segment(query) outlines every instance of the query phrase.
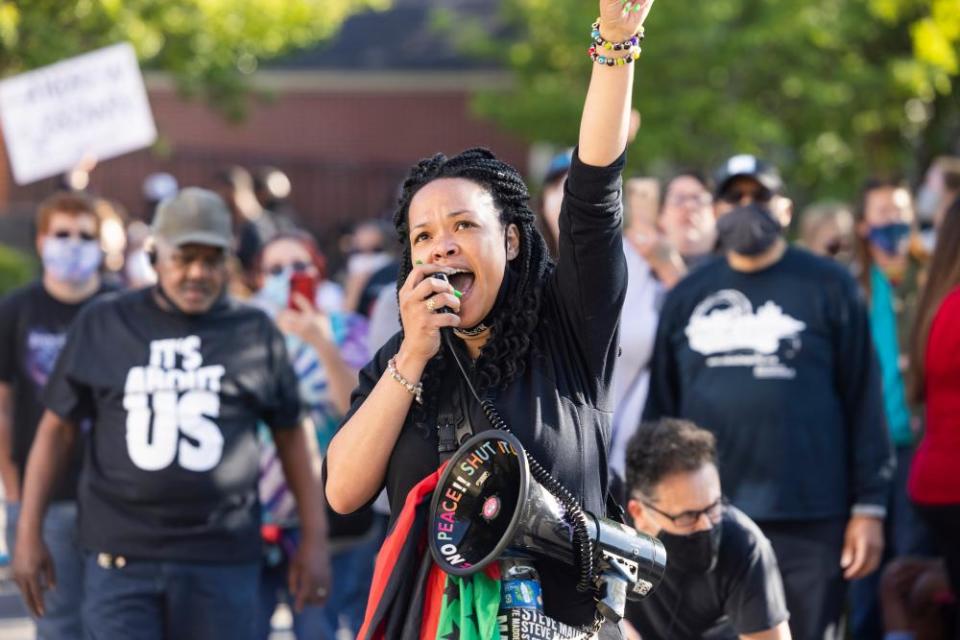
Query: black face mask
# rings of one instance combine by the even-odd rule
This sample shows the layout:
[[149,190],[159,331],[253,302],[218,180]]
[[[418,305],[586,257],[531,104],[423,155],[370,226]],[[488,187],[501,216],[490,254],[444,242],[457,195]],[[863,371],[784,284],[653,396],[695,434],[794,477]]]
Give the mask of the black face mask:
[[668,569],[674,569],[687,573],[707,573],[715,568],[718,558],[722,530],[719,523],[708,530],[700,531],[687,535],[671,534],[662,529],[657,537],[663,544],[667,553]]
[[761,254],[772,245],[781,235],[782,227],[769,209],[755,203],[734,209],[717,220],[717,231],[721,249],[725,251],[732,251],[743,256],[755,256]]

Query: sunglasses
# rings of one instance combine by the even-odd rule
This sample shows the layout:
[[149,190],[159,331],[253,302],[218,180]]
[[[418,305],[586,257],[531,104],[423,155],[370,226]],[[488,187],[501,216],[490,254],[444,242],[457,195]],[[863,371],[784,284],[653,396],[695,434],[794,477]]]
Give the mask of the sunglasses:
[[309,269],[312,265],[309,263],[297,260],[292,262],[289,265],[279,264],[272,265],[264,270],[271,275],[276,276],[281,275],[289,267],[294,273],[302,273]]
[[773,198],[773,193],[769,190],[765,188],[761,188],[756,190],[748,189],[744,190],[740,189],[736,189],[725,192],[721,194],[720,199],[725,202],[732,205],[740,204],[745,198],[749,198],[752,202],[767,203]]
[[64,230],[60,230],[53,233],[52,236],[58,239],[78,239],[85,242],[93,241],[97,239],[96,235],[92,233],[82,231],[80,232],[74,233]]

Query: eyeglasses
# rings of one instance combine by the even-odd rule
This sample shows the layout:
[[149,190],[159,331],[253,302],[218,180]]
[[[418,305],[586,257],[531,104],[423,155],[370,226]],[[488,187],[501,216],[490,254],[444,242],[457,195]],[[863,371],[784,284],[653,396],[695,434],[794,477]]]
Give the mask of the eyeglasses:
[[280,275],[289,267],[294,273],[302,273],[309,269],[312,264],[302,261],[296,260],[287,265],[283,264],[274,264],[264,270],[268,273],[275,276]]
[[675,515],[669,514],[657,508],[645,500],[640,500],[644,505],[653,511],[670,520],[677,528],[689,528],[695,526],[702,516],[706,515],[713,525],[719,522],[728,503],[726,498],[722,496],[713,503],[704,509],[695,511],[686,511]]
[[95,241],[97,237],[95,234],[83,231],[75,233],[64,230],[58,230],[51,235],[58,239],[78,239],[85,242]]
[[773,193],[767,189],[762,187],[757,189],[736,189],[724,192],[720,195],[720,199],[728,204],[735,205],[741,204],[745,198],[749,198],[751,202],[768,203],[773,197]]

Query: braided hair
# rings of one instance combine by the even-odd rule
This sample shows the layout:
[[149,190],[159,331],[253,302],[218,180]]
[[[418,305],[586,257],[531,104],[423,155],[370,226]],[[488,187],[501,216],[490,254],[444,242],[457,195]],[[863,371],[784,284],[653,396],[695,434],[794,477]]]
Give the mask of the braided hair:
[[[483,391],[504,387],[524,371],[526,357],[531,347],[531,336],[539,321],[543,283],[554,267],[543,238],[535,225],[535,216],[528,204],[530,197],[525,183],[517,170],[498,159],[487,149],[473,148],[449,158],[441,153],[421,161],[413,167],[403,184],[394,221],[402,247],[402,253],[397,285],[399,291],[412,269],[411,250],[409,239],[409,206],[416,193],[428,183],[441,178],[464,178],[478,184],[491,195],[503,227],[513,224],[519,229],[520,243],[518,255],[506,264],[511,273],[505,282],[509,288],[491,328],[491,333],[476,364],[479,387]],[[428,367],[424,386],[428,393],[438,371],[431,375]]]

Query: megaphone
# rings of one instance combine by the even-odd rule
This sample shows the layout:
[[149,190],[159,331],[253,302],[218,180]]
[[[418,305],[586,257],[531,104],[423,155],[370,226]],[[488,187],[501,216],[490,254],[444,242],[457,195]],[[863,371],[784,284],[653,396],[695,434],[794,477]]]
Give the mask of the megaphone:
[[[484,431],[467,440],[449,461],[442,474],[430,506],[429,548],[435,562],[446,573],[459,576],[471,575],[501,557],[508,548],[576,566],[573,525],[559,499],[532,476],[525,451],[515,436],[505,431]],[[588,535],[599,552],[599,579],[602,593],[597,607],[606,619],[617,622],[622,618],[627,598],[638,599],[650,593],[662,579],[666,565],[666,552],[661,542],[614,521],[586,513]]]

